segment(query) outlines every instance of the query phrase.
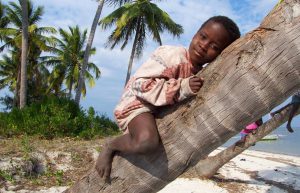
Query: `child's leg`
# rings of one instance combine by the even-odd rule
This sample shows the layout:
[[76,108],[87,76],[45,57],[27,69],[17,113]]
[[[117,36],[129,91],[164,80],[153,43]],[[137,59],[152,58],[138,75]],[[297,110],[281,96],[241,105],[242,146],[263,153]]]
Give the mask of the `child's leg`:
[[241,132],[240,135],[241,136],[240,140],[239,140],[234,144],[236,145],[234,146],[243,147],[246,139],[247,134]]
[[292,120],[300,105],[299,103],[294,103],[292,106],[291,110],[289,114],[288,122],[287,123],[287,127],[288,131],[292,133],[293,132],[294,132],[292,128],[291,129],[291,124]]
[[273,118],[274,115],[279,113],[286,108],[292,104],[290,103],[286,105],[276,111],[270,113],[270,114]]
[[108,143],[99,156],[96,162],[96,168],[100,176],[108,179],[110,175],[111,170],[111,166],[114,153],[118,151],[118,152],[134,154],[137,153],[144,153],[149,152],[157,148],[159,144],[159,136],[156,124],[154,117],[151,113],[143,113],[134,118],[128,125],[129,133],[125,134],[121,136],[117,137]]

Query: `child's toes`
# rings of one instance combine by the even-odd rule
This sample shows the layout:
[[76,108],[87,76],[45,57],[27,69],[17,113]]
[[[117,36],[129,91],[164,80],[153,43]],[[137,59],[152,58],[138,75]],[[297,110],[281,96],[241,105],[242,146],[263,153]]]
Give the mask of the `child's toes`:
[[108,183],[110,180],[110,178],[111,168],[106,168],[104,172],[104,177],[106,182]]

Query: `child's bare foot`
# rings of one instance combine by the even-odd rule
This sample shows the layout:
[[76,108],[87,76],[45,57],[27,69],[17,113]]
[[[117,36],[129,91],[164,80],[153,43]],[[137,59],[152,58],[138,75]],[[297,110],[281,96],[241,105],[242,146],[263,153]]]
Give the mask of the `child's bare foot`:
[[295,132],[294,131],[289,124],[288,126],[287,124],[287,130],[291,133]]
[[252,130],[251,133],[253,135],[255,135],[257,132],[257,130]]
[[237,146],[242,148],[244,146],[246,138],[246,136],[243,137],[238,141],[235,143],[235,148]]
[[101,178],[105,178],[105,181],[108,182],[110,178],[111,169],[112,165],[113,157],[113,151],[106,146],[100,154],[98,158],[97,157],[96,165],[96,169],[99,174]]

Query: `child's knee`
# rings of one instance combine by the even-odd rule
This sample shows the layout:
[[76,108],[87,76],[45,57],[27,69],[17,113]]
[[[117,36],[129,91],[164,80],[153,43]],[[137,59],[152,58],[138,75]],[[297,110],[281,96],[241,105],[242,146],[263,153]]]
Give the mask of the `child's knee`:
[[137,141],[137,145],[139,150],[140,148],[140,153],[144,153],[152,151],[156,149],[157,149],[157,148],[159,144],[159,140],[158,136],[149,134],[145,134],[141,136],[140,137]]
[[149,152],[156,150],[159,144],[159,141],[155,139],[150,139],[146,140],[141,142],[143,143],[140,143],[141,149],[142,149],[144,153]]

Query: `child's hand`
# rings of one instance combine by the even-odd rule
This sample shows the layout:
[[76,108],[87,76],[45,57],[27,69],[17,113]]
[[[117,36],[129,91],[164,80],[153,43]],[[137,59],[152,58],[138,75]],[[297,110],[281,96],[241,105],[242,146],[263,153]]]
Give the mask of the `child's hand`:
[[203,84],[203,81],[205,81],[201,78],[196,76],[189,79],[189,85],[192,91],[195,93],[199,91]]

